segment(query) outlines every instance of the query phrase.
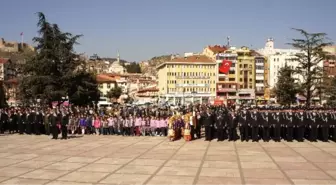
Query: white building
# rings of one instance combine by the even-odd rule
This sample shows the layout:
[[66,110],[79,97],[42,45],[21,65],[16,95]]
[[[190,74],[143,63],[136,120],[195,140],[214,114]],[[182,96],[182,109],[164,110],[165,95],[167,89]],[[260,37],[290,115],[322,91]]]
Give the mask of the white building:
[[108,73],[115,73],[122,74],[126,73],[126,71],[125,67],[121,65],[120,60],[120,55],[118,52],[117,60],[115,61],[110,65],[109,65],[108,69]]
[[[278,80],[279,70],[287,64],[287,66],[290,66],[293,70],[297,67],[299,63],[296,61],[292,59],[294,59],[296,54],[301,52],[300,50],[292,49],[275,49],[274,46],[274,41],[271,37],[270,39],[268,39],[265,45],[265,48],[258,50],[258,54],[259,53],[267,57],[268,57],[269,75],[269,87],[272,88],[275,86]],[[302,79],[302,77],[298,75],[297,75],[293,77],[295,78]]]

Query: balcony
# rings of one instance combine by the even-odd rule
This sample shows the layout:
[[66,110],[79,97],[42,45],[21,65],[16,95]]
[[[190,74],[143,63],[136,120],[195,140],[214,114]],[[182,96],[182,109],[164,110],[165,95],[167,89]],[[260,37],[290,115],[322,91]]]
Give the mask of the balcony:
[[178,76],[174,77],[177,79],[210,79],[210,76]]
[[255,92],[256,95],[261,95],[265,94],[265,93],[264,89],[256,89]]
[[264,76],[256,76],[256,80],[264,80]]
[[264,73],[264,69],[256,69],[256,73]]
[[235,88],[219,88],[218,87],[217,92],[235,92],[238,90]]
[[255,86],[258,87],[264,87],[264,84],[262,83],[256,83]]
[[252,68],[246,67],[248,68],[240,68],[240,70],[245,71],[252,71]]

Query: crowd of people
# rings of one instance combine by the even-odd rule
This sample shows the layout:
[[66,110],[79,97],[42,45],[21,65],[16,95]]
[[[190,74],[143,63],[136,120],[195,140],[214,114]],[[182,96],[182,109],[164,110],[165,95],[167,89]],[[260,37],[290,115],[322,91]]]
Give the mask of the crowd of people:
[[187,107],[182,106],[177,110],[172,110],[168,107],[161,109],[154,107],[119,107],[111,111],[101,110],[95,110],[88,108],[72,108],[50,109],[28,108],[9,108],[0,110],[0,133],[8,132],[10,134],[17,133],[21,134],[52,135],[52,139],[58,139],[58,134],[62,134],[61,139],[68,139],[68,134],[75,135],[94,134],[101,135],[144,136],[168,136],[170,141],[174,141],[183,138],[187,141],[201,138],[203,127],[206,142],[215,139],[222,141],[227,140],[234,141],[240,138],[242,142],[251,140],[255,142],[261,140],[267,142],[272,139],[278,142],[282,140],[291,141],[295,140],[300,141],[307,139],[311,141],[321,140],[325,142],[331,140],[336,141],[336,111],[332,109],[319,108],[315,109],[306,109],[303,107],[280,107],[254,108],[242,107],[237,110],[223,106],[195,105]]

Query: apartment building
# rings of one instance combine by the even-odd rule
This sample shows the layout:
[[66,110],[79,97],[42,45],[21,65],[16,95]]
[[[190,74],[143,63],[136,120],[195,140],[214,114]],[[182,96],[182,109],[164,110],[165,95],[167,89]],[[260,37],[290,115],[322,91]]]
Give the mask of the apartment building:
[[210,58],[203,55],[192,55],[194,56],[182,57],[174,57],[169,61],[167,61],[157,66],[158,80],[159,95],[161,100],[164,100],[176,105],[177,104],[203,103],[207,103],[215,99],[216,93],[216,62]]

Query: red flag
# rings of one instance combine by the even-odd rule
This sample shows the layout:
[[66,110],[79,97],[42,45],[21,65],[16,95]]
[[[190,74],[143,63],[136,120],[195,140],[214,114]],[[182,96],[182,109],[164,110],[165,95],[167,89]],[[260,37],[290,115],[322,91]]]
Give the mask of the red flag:
[[22,33],[21,31],[20,36],[23,36],[23,32]]
[[222,73],[227,74],[229,72],[232,62],[227,60],[223,60],[221,66],[219,68],[219,72]]

